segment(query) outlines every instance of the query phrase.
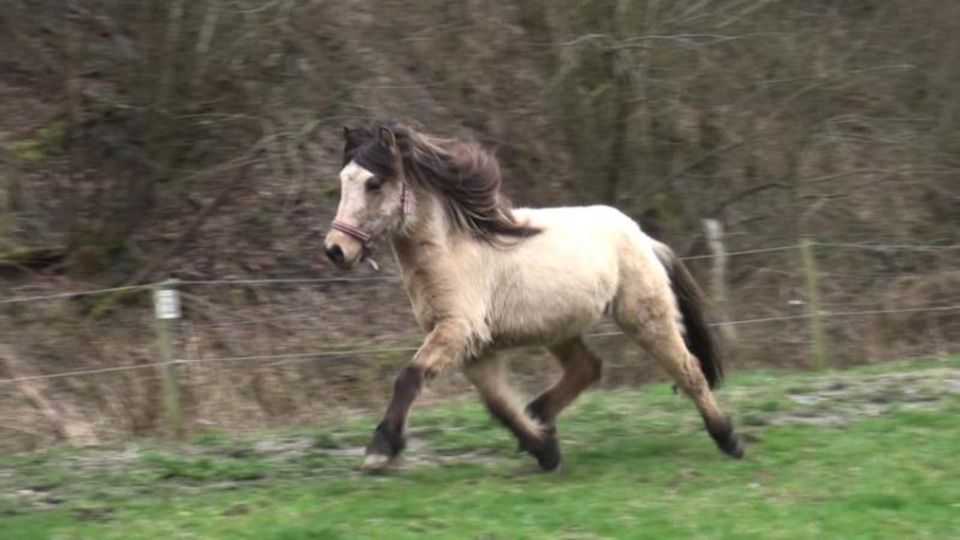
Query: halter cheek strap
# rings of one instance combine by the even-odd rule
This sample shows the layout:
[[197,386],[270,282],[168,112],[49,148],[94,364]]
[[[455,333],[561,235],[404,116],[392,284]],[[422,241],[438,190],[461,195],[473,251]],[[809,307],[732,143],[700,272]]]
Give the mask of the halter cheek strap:
[[[372,235],[360,228],[339,220],[334,220],[331,225],[332,228],[341,232],[359,241],[365,245],[372,239]],[[402,216],[405,217],[410,215],[413,210],[413,205],[412,196],[408,191],[406,182],[402,184],[401,198]]]

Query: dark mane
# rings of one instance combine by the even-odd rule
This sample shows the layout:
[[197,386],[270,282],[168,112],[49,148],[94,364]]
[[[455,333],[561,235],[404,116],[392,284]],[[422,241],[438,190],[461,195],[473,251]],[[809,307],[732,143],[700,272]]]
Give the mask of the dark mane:
[[[374,129],[362,128],[348,131],[346,147],[344,151],[344,165],[351,160],[379,175],[395,178],[397,165],[401,163],[408,182],[437,195],[446,203],[448,213],[456,227],[490,243],[502,244],[506,238],[521,238],[536,235],[540,230],[516,219],[509,202],[500,192],[502,178],[498,160],[476,142],[436,137],[420,133],[408,126],[397,123],[379,123]],[[394,134],[401,159],[398,163],[388,146],[382,143],[377,133],[380,128],[387,128]]]

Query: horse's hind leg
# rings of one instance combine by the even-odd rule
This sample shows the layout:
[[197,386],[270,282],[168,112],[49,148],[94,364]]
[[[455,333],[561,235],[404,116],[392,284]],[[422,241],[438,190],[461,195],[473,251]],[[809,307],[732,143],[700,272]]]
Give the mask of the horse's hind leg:
[[681,334],[674,306],[670,304],[670,296],[658,295],[630,298],[622,295],[618,302],[615,316],[620,327],[637,341],[660,365],[664,367],[684,393],[694,402],[704,420],[707,431],[721,450],[732,457],[739,458],[743,455],[742,445],[734,432],[732,422],[719,408],[696,358],[688,351]]
[[519,442],[520,448],[534,456],[543,470],[551,471],[557,468],[562,460],[558,442],[552,428],[544,428],[524,414],[516,402],[505,379],[505,366],[502,360],[493,353],[470,361],[465,366],[465,374],[479,391],[490,414],[512,432]]
[[547,425],[553,425],[562,410],[572,403],[583,390],[600,379],[602,368],[602,360],[591,351],[583,341],[581,337],[578,337],[549,347],[550,352],[555,356],[563,368],[563,375],[557,383],[534,400],[526,408],[527,412],[534,418]]

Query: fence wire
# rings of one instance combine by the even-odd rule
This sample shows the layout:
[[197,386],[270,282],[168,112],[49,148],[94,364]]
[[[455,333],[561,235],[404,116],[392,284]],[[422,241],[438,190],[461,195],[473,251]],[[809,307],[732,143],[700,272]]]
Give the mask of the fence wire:
[[[295,284],[309,284],[367,282],[399,282],[401,277],[394,275],[381,275],[379,276],[341,276],[318,278],[297,277],[283,278],[251,278],[229,279],[177,280],[176,285],[189,286]],[[148,283],[90,290],[56,293],[0,299],[0,305],[66,299],[77,297],[150,289],[163,284],[163,282]],[[872,244],[848,243],[811,242],[811,246],[841,249],[854,249],[880,251],[949,251],[960,250],[960,244],[937,245],[905,244]],[[800,249],[802,244],[787,245],[732,251],[721,254],[706,254],[680,257],[681,260],[697,260],[767,253]]]
[[[385,354],[407,352],[415,352],[420,347],[414,346],[396,346],[392,347],[318,351],[310,352],[187,359],[179,359],[163,362],[155,362],[124,366],[105,367],[4,379],[0,379],[0,384],[7,384],[38,380],[99,374],[153,368],[174,365],[201,364],[220,362],[233,362],[263,360],[315,359],[320,358],[356,356],[371,356]],[[872,315],[923,312],[943,312],[960,311],[960,304],[874,310],[852,311],[824,311],[818,314],[802,314],[717,322],[709,325],[715,327],[755,324],[793,320],[809,319],[815,316],[826,317],[851,317]],[[624,335],[622,331],[612,331],[586,334],[586,338],[603,338]]]
[[[174,359],[167,361],[77,370],[0,379],[0,384],[12,384],[30,381],[94,375],[164,367],[176,365],[191,365],[221,362],[242,362],[272,360],[318,359],[323,358],[376,355],[415,352],[418,346],[397,344],[393,346],[338,350],[323,350],[293,353]],[[947,312],[960,311],[960,305],[951,304],[882,309],[832,310],[723,321],[712,323],[714,327],[738,326],[816,318],[835,318],[919,312]],[[318,278],[294,277],[190,280],[176,281],[173,286],[307,285],[337,283],[400,282],[399,276],[388,274],[375,276],[341,276]],[[89,290],[14,297],[0,300],[0,305],[20,304],[153,289],[168,282],[158,282]],[[952,251],[960,249],[960,244],[939,245],[809,242],[811,246],[835,249],[851,249],[881,251]],[[715,254],[687,256],[682,260],[695,260],[710,259],[722,256],[740,256],[802,249],[802,243],[727,252],[723,255]],[[624,335],[621,331],[589,333],[588,338],[601,338]],[[241,324],[256,324],[275,319],[276,318],[244,320]],[[291,313],[309,312],[313,307],[301,307],[287,311]],[[209,323],[205,326],[229,326],[238,322]]]

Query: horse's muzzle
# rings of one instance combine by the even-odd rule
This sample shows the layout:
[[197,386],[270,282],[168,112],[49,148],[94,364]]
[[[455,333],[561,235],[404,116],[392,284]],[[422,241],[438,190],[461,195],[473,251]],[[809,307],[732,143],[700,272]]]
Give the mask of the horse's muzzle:
[[329,259],[336,265],[341,266],[344,264],[345,257],[341,247],[335,244],[331,246],[326,248],[326,254]]
[[349,269],[362,260],[364,254],[366,250],[364,245],[354,238],[337,230],[334,230],[329,232],[324,242],[324,247],[325,253],[328,259],[337,266],[343,269]]

